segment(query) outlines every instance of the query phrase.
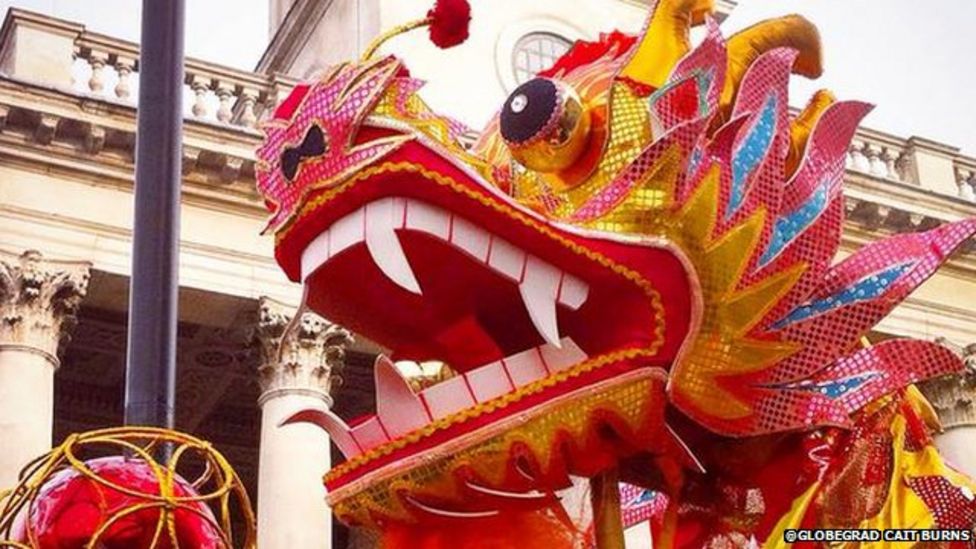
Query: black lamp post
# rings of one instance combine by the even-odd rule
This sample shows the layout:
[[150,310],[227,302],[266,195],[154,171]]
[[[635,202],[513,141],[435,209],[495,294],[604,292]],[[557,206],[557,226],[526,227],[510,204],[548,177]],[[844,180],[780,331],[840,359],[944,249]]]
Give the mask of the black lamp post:
[[180,198],[183,104],[184,0],[143,0],[139,80],[138,121],[136,146],[135,211],[129,309],[125,401],[125,424],[172,428],[174,423],[176,359]]

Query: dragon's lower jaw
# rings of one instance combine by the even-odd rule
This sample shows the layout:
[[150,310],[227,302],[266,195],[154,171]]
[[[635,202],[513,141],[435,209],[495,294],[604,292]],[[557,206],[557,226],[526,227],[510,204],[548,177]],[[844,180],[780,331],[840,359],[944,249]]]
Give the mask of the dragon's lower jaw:
[[[512,510],[527,510],[550,507],[559,501],[554,492],[571,485],[570,475],[591,476],[638,452],[673,453],[677,442],[663,421],[665,372],[652,368],[637,368],[597,381],[583,381],[597,377],[596,370],[581,373],[579,377],[545,380],[526,387],[527,391],[494,401],[490,406],[477,406],[430,428],[422,429],[381,448],[367,461],[354,459],[334,469],[326,478],[330,503],[338,518],[351,525],[382,527],[391,522],[404,523],[460,517],[489,517]],[[634,367],[631,358],[602,365],[602,375]]]

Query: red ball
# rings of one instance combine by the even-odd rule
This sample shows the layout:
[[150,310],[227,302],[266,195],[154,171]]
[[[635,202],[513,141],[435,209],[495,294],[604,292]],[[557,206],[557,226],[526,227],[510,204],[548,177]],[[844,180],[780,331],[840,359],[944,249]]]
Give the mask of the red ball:
[[[15,526],[15,540],[28,544],[27,527],[34,533],[34,546],[45,549],[84,549],[99,528],[119,513],[138,505],[152,502],[152,496],[159,494],[159,480],[149,465],[143,460],[112,457],[87,461],[85,465],[101,479],[145,496],[141,497],[127,494],[86,477],[74,469],[61,470],[42,486],[27,518]],[[212,512],[204,502],[189,502],[182,504],[191,509],[176,509],[173,516],[178,547],[188,549],[217,549],[223,547]],[[161,509],[156,507],[138,511],[116,520],[101,536],[99,546],[108,549],[149,549],[160,518]],[[198,494],[188,482],[177,475],[174,479],[174,497],[192,497]],[[175,549],[165,527],[155,547],[159,549]]]
[[469,37],[469,25],[471,18],[471,10],[467,0],[437,0],[433,8],[429,10],[427,16],[430,21],[429,33],[431,41],[440,48],[449,48],[463,43]]

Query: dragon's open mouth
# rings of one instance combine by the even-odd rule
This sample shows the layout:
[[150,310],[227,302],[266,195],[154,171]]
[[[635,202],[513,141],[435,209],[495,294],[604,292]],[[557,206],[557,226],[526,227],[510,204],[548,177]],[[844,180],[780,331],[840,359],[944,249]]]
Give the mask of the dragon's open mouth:
[[[371,175],[344,189],[335,190],[316,212],[317,234],[307,233],[300,267],[296,265],[307,288],[307,306],[392,350],[393,360],[442,360],[460,374],[415,394],[390,361],[382,358],[376,367],[377,413],[348,425],[331,417],[330,434],[349,459],[441,420],[587,362],[626,350],[641,350],[649,360],[614,370],[615,375],[641,365],[666,366],[678,348],[670,334],[685,334],[688,320],[664,326],[661,296],[688,296],[687,288],[662,293],[659,283],[687,284],[679,257],[661,243],[617,240],[548,222],[473,176],[438,159],[443,171],[419,170],[416,165],[397,161],[397,157],[434,156],[429,148],[411,142]],[[588,372],[592,383],[612,375],[608,372]],[[369,291],[337,291],[341,288],[365,288]]]
[[[590,288],[585,282],[458,215],[414,199],[386,198],[371,202],[340,219],[311,243],[303,255],[303,272],[332,281],[347,275],[372,289],[380,287],[384,297],[381,302],[363,293],[350,296],[332,294],[316,299],[315,306],[340,313],[354,308],[363,319],[359,328],[393,350],[395,358],[417,360],[441,359],[457,370],[474,374],[486,371],[483,365],[496,363],[526,350],[539,359],[561,347],[560,326],[564,326],[569,343],[563,350],[577,357],[579,350],[573,341],[584,336],[574,318],[594,315],[587,306]],[[390,323],[391,312],[401,310],[410,313],[400,322]],[[522,368],[512,366],[509,375],[520,378]]]

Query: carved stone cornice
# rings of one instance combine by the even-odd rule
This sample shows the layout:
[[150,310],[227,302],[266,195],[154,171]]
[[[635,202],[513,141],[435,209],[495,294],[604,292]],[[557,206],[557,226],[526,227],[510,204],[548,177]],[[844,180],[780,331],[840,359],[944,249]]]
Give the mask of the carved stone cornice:
[[933,406],[937,412],[944,429],[966,425],[976,425],[976,344],[960,347],[949,342],[942,338],[937,338],[937,342],[956,351],[962,358],[966,369],[961,373],[932,379],[919,384],[920,389]]
[[[6,161],[28,170],[54,171],[68,177],[98,177],[100,185],[131,189],[134,166],[136,111],[134,106],[87,97],[80,99],[69,90],[57,89],[0,75],[0,152],[9,157]],[[261,141],[261,134],[252,128],[227,124],[220,125],[190,119],[185,122],[185,134],[183,183],[186,195],[196,203],[219,203],[219,207],[229,207],[250,215],[265,215],[254,185],[254,151]]]
[[90,263],[47,260],[40,252],[30,250],[18,255],[0,250],[0,349],[16,348],[44,355],[56,367],[59,363],[57,356],[58,347],[67,337],[76,320],[77,311],[87,291],[90,275]]
[[845,211],[847,223],[874,231],[883,231],[897,234],[918,232],[932,229],[952,219],[945,216],[930,215],[911,210],[908,205],[901,205],[894,207],[881,203],[872,197],[868,198],[849,194],[845,199]]
[[258,402],[262,404],[271,398],[285,394],[304,394],[323,398],[331,408],[332,403],[331,392],[333,386],[338,384],[338,374],[343,365],[346,347],[353,342],[350,332],[341,327],[330,323],[313,313],[305,312],[296,323],[292,322],[294,310],[269,298],[264,297],[259,300],[258,320],[254,332],[254,337],[260,357],[258,372],[262,394]]

